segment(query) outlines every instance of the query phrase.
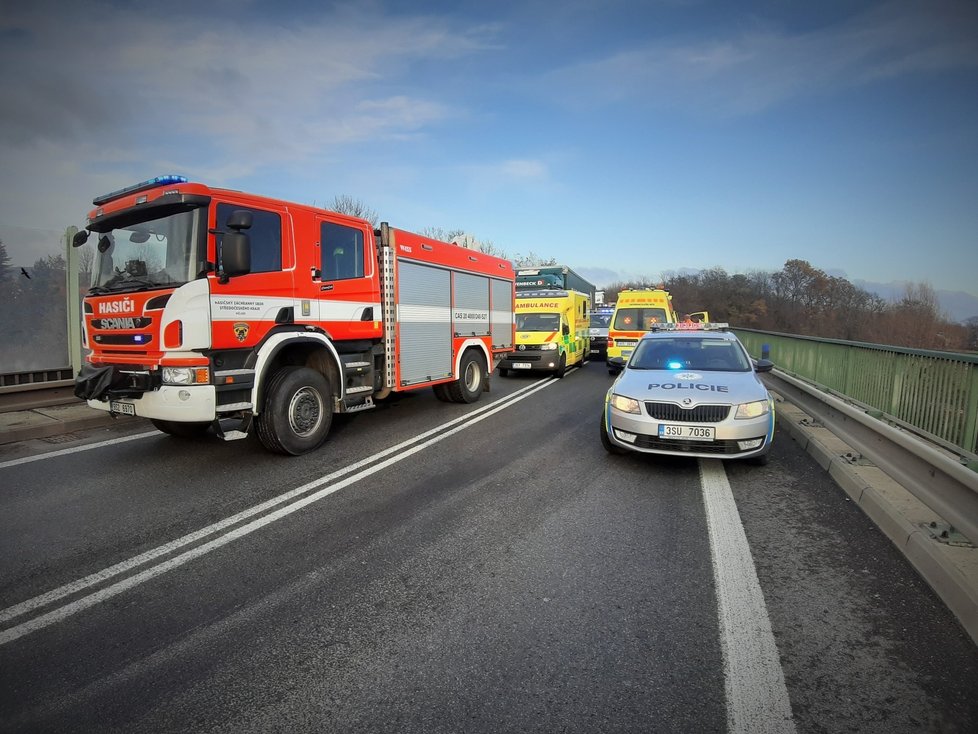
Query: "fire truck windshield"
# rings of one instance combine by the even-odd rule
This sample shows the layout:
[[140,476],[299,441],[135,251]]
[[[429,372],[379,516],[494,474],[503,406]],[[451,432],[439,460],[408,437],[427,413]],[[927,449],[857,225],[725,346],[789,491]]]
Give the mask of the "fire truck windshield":
[[194,279],[200,271],[203,258],[197,255],[200,230],[201,208],[188,211],[180,211],[155,219],[137,222],[126,221],[122,227],[97,232],[96,255],[93,271],[92,291],[103,293],[177,286]]

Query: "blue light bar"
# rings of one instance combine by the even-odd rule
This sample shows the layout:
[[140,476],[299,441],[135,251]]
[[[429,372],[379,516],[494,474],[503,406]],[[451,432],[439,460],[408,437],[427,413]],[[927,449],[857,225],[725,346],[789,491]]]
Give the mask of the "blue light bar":
[[188,183],[188,178],[178,175],[164,175],[97,197],[93,201],[93,205],[98,206],[126,195],[164,185],[183,183]]

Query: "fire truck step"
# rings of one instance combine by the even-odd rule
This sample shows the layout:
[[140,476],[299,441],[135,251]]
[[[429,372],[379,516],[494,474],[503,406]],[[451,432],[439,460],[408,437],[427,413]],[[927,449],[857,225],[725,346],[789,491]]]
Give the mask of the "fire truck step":
[[232,403],[216,406],[216,412],[221,413],[233,412],[243,410],[250,410],[253,405],[249,402],[241,402],[237,403]]
[[349,368],[361,368],[370,367],[372,363],[365,361],[359,361],[355,362],[346,362],[345,366]]
[[248,434],[247,432],[236,430],[229,430],[224,432],[220,437],[225,441],[239,440],[242,439],[247,438]]
[[347,395],[356,394],[367,392],[373,392],[373,388],[370,386],[357,386],[355,387],[348,387],[345,391]]

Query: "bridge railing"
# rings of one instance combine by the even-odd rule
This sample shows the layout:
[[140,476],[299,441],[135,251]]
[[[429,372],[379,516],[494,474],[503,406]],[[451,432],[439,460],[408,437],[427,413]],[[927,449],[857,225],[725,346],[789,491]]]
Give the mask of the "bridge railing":
[[733,329],[753,357],[758,357],[767,350],[778,369],[806,380],[872,410],[879,411],[879,415],[948,448],[952,447],[973,455],[978,453],[978,355],[914,349],[743,329]]

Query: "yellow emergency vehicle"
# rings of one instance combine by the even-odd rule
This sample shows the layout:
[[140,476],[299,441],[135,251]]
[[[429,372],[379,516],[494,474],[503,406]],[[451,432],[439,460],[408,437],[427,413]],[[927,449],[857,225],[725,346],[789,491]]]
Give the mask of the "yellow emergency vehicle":
[[581,365],[587,360],[590,351],[589,324],[590,296],[573,290],[550,289],[540,290],[517,291],[515,302],[515,351],[508,353],[499,364],[499,374],[506,377],[510,371],[538,371],[549,372],[559,378],[564,376],[566,369],[574,365]]
[[606,362],[610,374],[614,375],[621,372],[639,339],[656,324],[677,322],[677,317],[672,305],[672,297],[667,291],[659,289],[647,290],[623,290],[619,294],[609,328]]

